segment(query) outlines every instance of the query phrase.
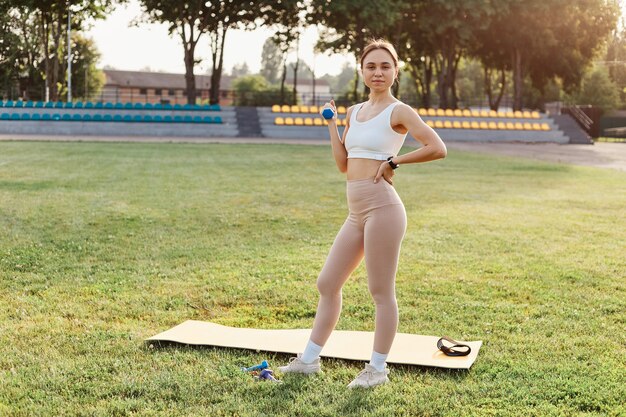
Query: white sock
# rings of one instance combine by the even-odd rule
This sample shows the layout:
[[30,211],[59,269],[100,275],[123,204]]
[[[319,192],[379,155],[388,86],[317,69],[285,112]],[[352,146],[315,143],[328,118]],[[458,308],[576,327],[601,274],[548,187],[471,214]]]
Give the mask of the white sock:
[[305,349],[300,358],[301,361],[307,364],[314,362],[319,356],[323,347],[316,344],[310,340],[309,341]]
[[385,363],[388,356],[388,354],[382,354],[372,350],[372,354],[371,359],[369,364],[373,367],[379,372],[382,372],[385,368]]

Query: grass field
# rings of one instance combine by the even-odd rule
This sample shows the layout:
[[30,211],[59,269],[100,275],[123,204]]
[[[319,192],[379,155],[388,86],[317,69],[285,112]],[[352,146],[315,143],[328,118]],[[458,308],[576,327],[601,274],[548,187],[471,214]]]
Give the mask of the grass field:
[[[626,174],[622,172],[450,151],[446,160],[400,168],[394,183],[405,204],[409,220],[397,280],[401,331],[485,341],[478,359],[469,372],[391,365],[391,383],[370,391],[349,391],[344,387],[362,367],[362,363],[325,359],[323,376],[283,377],[284,384],[256,383],[238,369],[265,359],[274,367],[286,363],[288,355],[215,348],[161,347],[146,345],[142,340],[190,318],[228,325],[267,328],[311,327],[317,300],[315,280],[331,244],[346,215],[344,178],[335,169],[329,149],[323,146],[0,142],[0,415],[21,416],[41,415],[244,416],[614,416],[625,415],[626,323]],[[374,307],[367,290],[363,265],[346,285],[340,329],[373,330]]]

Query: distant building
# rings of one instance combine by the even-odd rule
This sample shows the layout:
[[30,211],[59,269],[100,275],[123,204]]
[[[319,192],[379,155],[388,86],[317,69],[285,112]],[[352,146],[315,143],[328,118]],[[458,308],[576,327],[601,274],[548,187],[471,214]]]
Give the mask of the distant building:
[[[185,74],[136,71],[129,71],[104,69],[105,81],[101,93],[95,100],[107,102],[127,102],[183,104],[187,104]],[[298,96],[302,104],[321,104],[331,97],[329,84],[324,80],[315,80],[315,101],[313,95],[313,80],[309,78],[299,78],[297,88]],[[235,78],[227,75],[222,75],[220,85],[220,104],[225,106],[232,105],[235,96],[231,84]],[[207,75],[195,75],[197,98],[200,103],[209,103],[211,77]],[[293,86],[293,80],[286,79],[286,86]]]

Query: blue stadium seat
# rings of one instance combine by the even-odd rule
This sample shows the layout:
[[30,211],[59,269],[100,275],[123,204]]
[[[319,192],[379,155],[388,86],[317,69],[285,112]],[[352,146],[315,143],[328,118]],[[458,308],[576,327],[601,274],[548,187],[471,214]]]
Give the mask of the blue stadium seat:
[[92,121],[92,116],[88,114],[86,114],[82,116],[83,120],[83,121],[88,122]]
[[30,100],[28,100],[24,105],[24,107],[29,108],[35,107],[34,106],[34,102]]
[[123,120],[122,116],[120,115],[114,115],[113,117],[113,121],[116,122],[122,122]]
[[163,107],[164,106],[160,103],[156,103],[153,105],[153,109],[158,110],[162,109]]
[[44,106],[44,102],[40,101],[36,101],[34,107],[37,108],[43,108]]
[[194,116],[193,119],[193,123],[202,123],[202,117],[200,116]]
[[74,108],[81,109],[84,107],[83,103],[82,101],[78,101],[74,103]]
[[124,105],[122,103],[118,102],[113,105],[114,110],[115,109],[123,109],[124,107]]
[[187,115],[183,117],[183,121],[186,123],[190,123],[194,121],[193,120],[192,116]]
[[163,109],[166,110],[172,110],[173,108],[173,106],[171,104],[167,103],[163,105]]
[[82,121],[83,118],[82,118],[81,114],[76,114],[72,115],[72,120],[75,121]]
[[195,106],[190,104],[187,104],[183,105],[183,110],[195,110]]
[[72,102],[67,102],[64,104],[64,108],[74,108],[74,106]]
[[133,108],[133,104],[129,102],[125,103],[124,102],[123,108],[129,110],[127,109],[131,109]]
[[11,115],[11,119],[14,120],[20,120],[20,114],[18,113],[12,113]]
[[149,110],[153,109],[153,104],[151,103],[145,103],[143,107],[144,109]]
[[54,108],[54,102],[52,102],[48,101],[47,103],[46,101],[44,107],[47,108]]
[[133,121],[132,116],[128,115],[124,115],[123,117],[123,121],[126,122],[131,122]]
[[213,118],[210,116],[206,116],[203,118],[203,122],[206,123],[213,123]]
[[57,108],[62,108],[64,107],[64,103],[59,101],[58,101],[54,103],[54,107]]
[[21,115],[21,120],[30,120],[31,118],[30,114],[28,113],[24,113],[22,114]]
[[183,108],[183,106],[179,104],[175,104],[173,107],[174,110],[182,110]]
[[41,114],[37,113],[33,113],[31,116],[31,120],[37,120],[37,121],[41,120]]
[[109,114],[105,114],[103,117],[103,121],[108,122],[114,121],[113,120],[113,116]]
[[163,117],[159,115],[155,115],[153,119],[154,122],[163,122]]
[[57,120],[61,120],[61,115],[57,113],[56,113],[52,115],[52,120],[59,121]]
[[94,106],[95,105],[91,102],[86,102],[84,107],[87,109],[92,109]]
[[51,120],[52,118],[50,114],[48,113],[43,113],[42,116],[42,120]]
[[14,103],[14,107],[17,108],[22,108],[24,104],[24,102],[20,100]]
[[4,101],[2,100],[0,100],[0,108],[4,107]]
[[182,123],[183,121],[183,117],[179,115],[178,115],[174,116],[174,117],[173,121],[177,123]]
[[105,103],[101,102],[97,102],[96,104],[95,102],[94,108],[99,109],[105,108]]
[[167,115],[163,117],[163,121],[167,123],[171,123],[173,121],[172,117],[173,116]]
[[3,113],[0,115],[0,119],[3,120],[9,120],[10,118],[10,114],[8,113]]
[[14,102],[11,100],[7,100],[4,107],[12,108],[14,106]]
[[135,115],[132,120],[134,121],[132,122],[141,122],[143,121],[143,117],[140,115]]
[[62,116],[62,120],[65,121],[71,121],[72,119],[70,114],[63,114]]
[[141,103],[135,103],[133,107],[135,109],[140,110],[144,108],[143,104]]
[[216,116],[214,119],[214,123],[222,124],[223,122],[222,123],[222,118],[220,116]]
[[103,120],[103,116],[100,114],[94,114],[92,118],[92,121],[98,121],[98,122]]
[[143,122],[147,122],[149,123],[153,121],[153,117],[150,115],[145,115],[144,114],[142,122],[143,120]]

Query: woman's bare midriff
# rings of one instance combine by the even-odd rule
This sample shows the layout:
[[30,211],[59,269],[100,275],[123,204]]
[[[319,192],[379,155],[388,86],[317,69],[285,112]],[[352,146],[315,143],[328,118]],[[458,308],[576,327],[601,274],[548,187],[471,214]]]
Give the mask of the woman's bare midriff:
[[376,175],[380,166],[384,161],[376,160],[372,159],[356,158],[349,158],[347,164],[347,180],[357,180],[369,178],[374,178]]

